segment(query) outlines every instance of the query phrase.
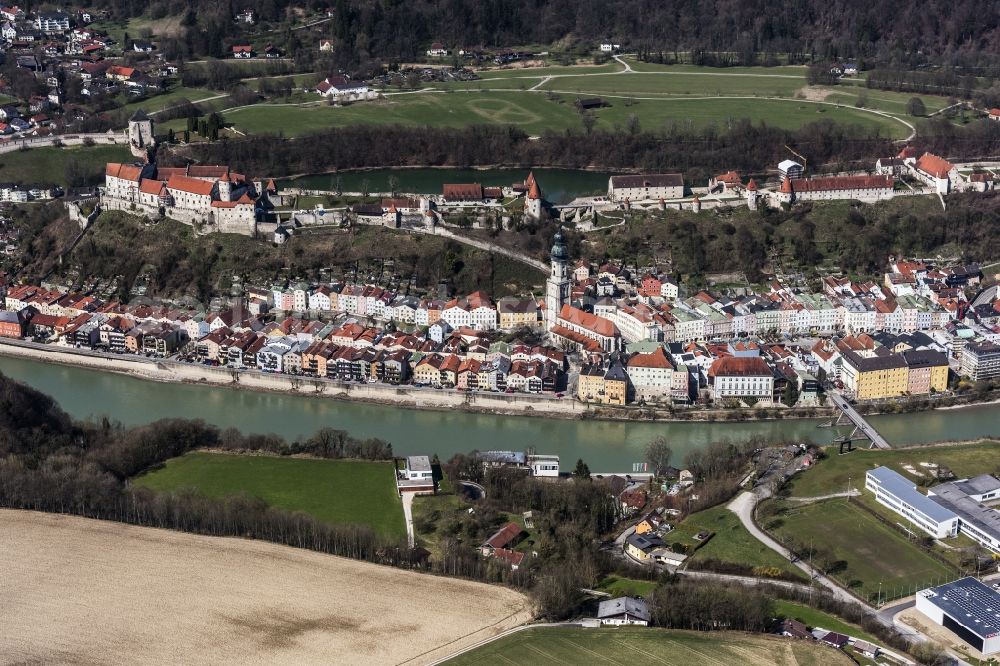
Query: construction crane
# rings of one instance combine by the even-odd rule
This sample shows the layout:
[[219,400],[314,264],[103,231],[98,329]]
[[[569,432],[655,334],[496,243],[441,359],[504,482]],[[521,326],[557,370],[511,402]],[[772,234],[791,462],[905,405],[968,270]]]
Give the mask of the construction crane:
[[805,171],[807,164],[807,159],[802,155],[791,148],[787,145],[784,145],[784,148],[801,161],[803,167],[803,171]]

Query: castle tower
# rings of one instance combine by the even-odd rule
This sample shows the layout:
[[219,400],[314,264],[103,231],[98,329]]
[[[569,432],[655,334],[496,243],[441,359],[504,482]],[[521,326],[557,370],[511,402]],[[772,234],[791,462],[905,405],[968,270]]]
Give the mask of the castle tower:
[[545,318],[546,330],[550,330],[555,324],[563,305],[569,303],[570,297],[570,285],[568,269],[568,253],[563,236],[560,229],[556,234],[551,252],[551,267],[550,276],[546,282],[546,305]]
[[746,188],[746,197],[749,210],[757,210],[758,206],[759,191],[757,185],[753,179],[751,178]]
[[779,191],[778,198],[779,203],[792,203],[794,200],[794,192],[791,178],[786,176],[783,180]]
[[526,217],[532,218],[537,220],[541,218],[542,210],[542,196],[540,188],[530,173],[529,175],[530,185],[526,197],[524,213]]
[[128,122],[127,136],[132,154],[136,157],[149,160],[156,145],[156,141],[153,131],[153,121],[143,110],[139,109],[130,118]]
[[228,169],[218,181],[218,188],[219,200],[225,202],[230,202],[232,199],[232,184]]

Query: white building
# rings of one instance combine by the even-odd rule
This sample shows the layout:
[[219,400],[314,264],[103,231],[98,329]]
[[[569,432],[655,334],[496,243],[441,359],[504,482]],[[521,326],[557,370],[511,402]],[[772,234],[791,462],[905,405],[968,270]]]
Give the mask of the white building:
[[804,177],[804,166],[792,160],[784,160],[778,164],[778,171],[782,179],[796,179]]
[[811,200],[857,200],[867,202],[873,202],[890,199],[894,196],[894,185],[893,176],[837,176],[807,179],[787,177],[783,179],[779,192],[775,196],[777,203],[790,203]]
[[533,477],[558,477],[560,470],[560,459],[558,455],[536,454],[529,454],[527,457],[527,464]]
[[722,357],[713,362],[709,372],[709,377],[712,382],[712,396],[715,401],[730,399],[750,399],[762,403],[769,403],[773,400],[774,380],[773,372],[764,360],[758,356],[749,357]]
[[[670,401],[673,396],[674,388],[674,367],[661,346],[653,352],[645,354],[637,354],[627,361],[627,373],[634,390],[634,400],[644,402],[653,402]],[[686,371],[682,371],[683,376],[687,376]],[[686,380],[685,382],[685,398],[686,396]]]
[[938,539],[957,536],[959,526],[959,516],[917,491],[915,484],[889,468],[883,466],[866,472],[865,488],[874,494],[877,501],[905,518],[931,536]]
[[613,176],[609,177],[608,198],[613,202],[623,202],[627,200],[632,203],[644,201],[656,201],[660,199],[678,199],[684,197],[684,182],[681,174],[653,174],[649,175],[629,175]]
[[1000,594],[971,576],[933,588],[921,590],[916,596],[916,609],[935,623],[948,629],[985,656],[1000,652],[1000,618],[997,613],[1000,603]]
[[633,597],[619,597],[600,602],[597,616],[602,625],[620,626],[625,625],[632,625],[647,626],[650,620],[649,608],[644,600]]
[[546,330],[550,330],[556,325],[557,319],[564,305],[568,304],[570,299],[570,284],[568,270],[568,253],[561,230],[554,236],[550,257],[551,263],[550,275],[546,282],[545,323]]

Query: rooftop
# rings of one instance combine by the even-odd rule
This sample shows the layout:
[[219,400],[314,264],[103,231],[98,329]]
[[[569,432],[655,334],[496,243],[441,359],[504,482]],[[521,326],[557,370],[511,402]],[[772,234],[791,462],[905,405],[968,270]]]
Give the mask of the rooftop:
[[650,618],[649,608],[645,601],[632,597],[620,597],[599,602],[597,618],[604,618],[627,614],[648,622]]
[[890,468],[883,466],[867,472],[867,476],[876,480],[881,488],[901,501],[933,520],[943,522],[956,518],[956,514],[918,491],[915,484]]
[[406,458],[407,469],[411,471],[426,472],[432,470],[429,456],[423,455],[419,455],[417,456],[410,456]]
[[949,616],[983,639],[1000,631],[1000,593],[991,589],[973,577],[967,577],[936,587],[922,590],[918,594],[929,599]]

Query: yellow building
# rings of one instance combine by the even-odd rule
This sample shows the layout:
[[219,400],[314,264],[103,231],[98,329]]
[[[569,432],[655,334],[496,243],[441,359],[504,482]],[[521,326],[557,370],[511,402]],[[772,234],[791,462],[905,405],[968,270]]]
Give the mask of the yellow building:
[[581,401],[588,402],[599,402],[603,401],[605,389],[605,371],[598,365],[586,366],[581,369],[578,382],[578,397]]
[[604,377],[604,394],[602,402],[605,404],[625,406],[628,396],[628,378],[621,363],[615,362],[610,367]]
[[909,374],[906,362],[902,355],[887,353],[881,356],[863,357],[853,352],[848,351],[842,353],[843,362],[841,374],[841,378],[847,390],[853,393],[857,400],[874,400],[899,397],[909,393]]
[[499,317],[499,328],[505,330],[513,330],[524,327],[533,328],[538,328],[543,325],[538,306],[534,300],[530,299],[521,300],[508,297],[500,299],[497,305]]

